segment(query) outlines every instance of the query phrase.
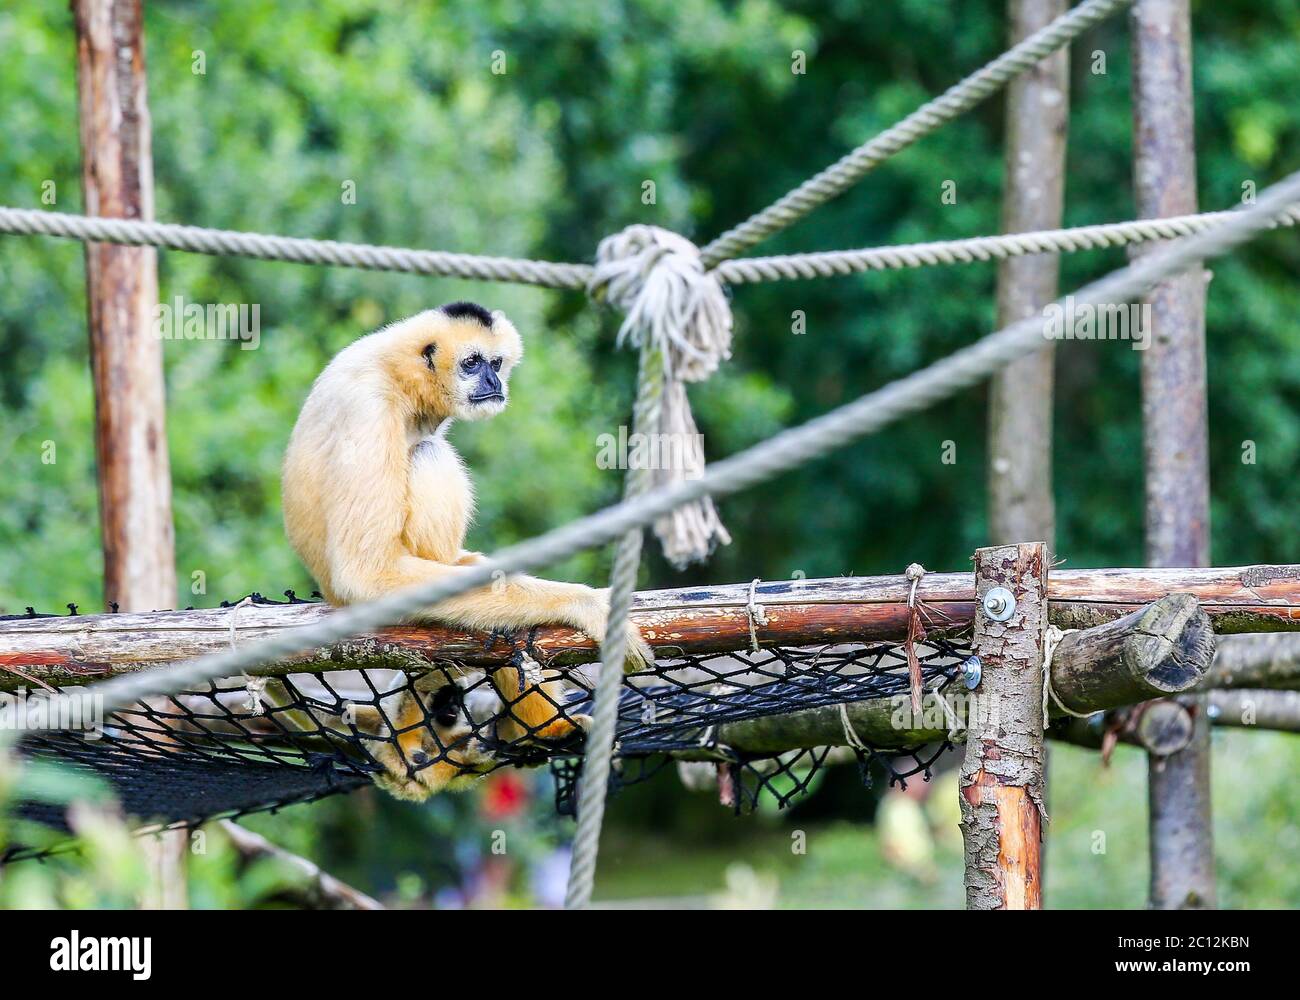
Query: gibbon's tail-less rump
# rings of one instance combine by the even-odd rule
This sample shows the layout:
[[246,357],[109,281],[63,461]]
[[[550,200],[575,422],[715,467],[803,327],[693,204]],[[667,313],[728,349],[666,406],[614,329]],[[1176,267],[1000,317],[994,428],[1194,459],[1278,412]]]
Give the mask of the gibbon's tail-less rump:
[[[315,381],[292,432],[283,467],[282,498],[287,535],[329,602],[339,605],[369,601],[391,591],[460,574],[483,557],[463,547],[474,509],[472,480],[446,434],[454,421],[482,419],[502,413],[507,405],[509,376],[523,355],[520,335],[504,314],[461,302],[426,311],[360,338],[340,352]],[[415,617],[484,630],[518,629],[547,624],[571,625],[602,641],[608,612],[607,591],[515,574],[440,603]],[[422,797],[445,786],[455,776],[487,765],[486,750],[451,755],[427,725],[402,735],[402,760],[381,761],[390,771],[388,787],[408,797]],[[518,670],[505,670],[493,678],[510,724],[536,740],[571,736],[574,727],[557,713],[565,698],[555,682],[531,685]],[[654,657],[636,628],[630,627],[629,665],[638,666]],[[396,706],[401,719],[429,719],[435,714],[429,704]],[[438,695],[431,690],[418,696],[426,702]]]

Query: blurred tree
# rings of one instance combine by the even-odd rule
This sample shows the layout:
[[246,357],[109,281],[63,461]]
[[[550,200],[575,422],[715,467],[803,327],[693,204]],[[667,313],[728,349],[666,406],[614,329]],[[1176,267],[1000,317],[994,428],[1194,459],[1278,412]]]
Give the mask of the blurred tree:
[[[589,260],[600,237],[634,221],[670,227],[704,243],[995,55],[1005,45],[1002,2],[861,4],[835,0],[509,0],[399,5],[370,0],[166,0],[148,5],[146,29],[159,219],[232,228],[497,254]],[[259,305],[261,345],[179,341],[166,346],[181,604],[209,605],[252,591],[311,590],[280,529],[277,466],[299,405],[329,355],[363,331],[435,303],[469,297],[511,313],[528,341],[513,408],[499,420],[454,431],[478,479],[481,511],[471,544],[490,551],[616,499],[620,477],[595,468],[596,437],[627,420],[633,362],[611,348],[618,317],[591,310],[580,294],[163,252],[162,298]],[[709,565],[679,576],[652,558],[644,584],[899,571],[911,561],[958,570],[983,538],[983,390],[976,390],[721,507],[736,540]],[[100,601],[81,247],[49,239],[0,239],[0,535],[0,609]],[[970,343],[993,324],[994,267],[978,265],[737,288],[735,360],[692,396],[712,456],[727,455]],[[1300,244],[1286,232],[1217,263],[1208,305],[1215,563],[1300,561],[1292,497],[1300,447],[1300,291],[1294,281]],[[1202,205],[1227,208],[1300,162],[1300,127],[1284,96],[1294,91],[1300,0],[1263,5],[1195,4],[1196,74]],[[1142,558],[1137,356],[1123,344],[1064,343],[1059,351],[1055,444],[1059,551],[1074,566],[1134,564]],[[838,248],[993,233],[1001,189],[1001,101],[993,100],[892,160],[847,194],[756,252]],[[34,4],[0,10],[0,94],[7,112],[0,154],[0,203],[80,212],[72,28],[66,8]],[[420,811],[368,794],[260,820],[257,827],[364,888],[386,887],[413,900],[457,879],[456,831],[478,828],[472,799],[443,797]],[[1131,218],[1127,27],[1118,17],[1074,45],[1066,220],[1071,225]],[[1125,261],[1115,250],[1064,258],[1062,288],[1069,290]],[[586,553],[551,572],[599,583],[608,554]],[[956,204],[940,201],[945,181],[956,182]],[[806,335],[791,332],[794,312],[806,315]]]

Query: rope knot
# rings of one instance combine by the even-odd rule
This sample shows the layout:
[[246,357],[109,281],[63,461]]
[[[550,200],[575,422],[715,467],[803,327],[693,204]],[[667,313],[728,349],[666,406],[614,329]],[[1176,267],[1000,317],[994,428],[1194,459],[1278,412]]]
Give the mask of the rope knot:
[[[682,236],[659,227],[635,224],[600,241],[588,291],[592,298],[616,306],[626,313],[618,335],[618,345],[630,344],[641,351],[643,390],[651,393],[643,426],[635,428],[652,442],[644,452],[652,457],[644,468],[649,474],[649,489],[703,476],[705,468],[703,443],[692,415],[684,384],[708,379],[730,355],[733,320],[725,289],[719,278],[705,267],[698,248]],[[679,568],[706,558],[716,546],[731,540],[708,497],[683,505],[656,521],[654,528],[669,562]]]
[[696,383],[709,377],[730,354],[733,320],[724,285],[715,274],[706,269],[696,245],[678,234],[656,226],[635,224],[600,241],[588,293],[596,300],[608,302],[626,313],[617,339],[620,346],[628,342],[638,348],[650,347],[662,353],[666,378]]

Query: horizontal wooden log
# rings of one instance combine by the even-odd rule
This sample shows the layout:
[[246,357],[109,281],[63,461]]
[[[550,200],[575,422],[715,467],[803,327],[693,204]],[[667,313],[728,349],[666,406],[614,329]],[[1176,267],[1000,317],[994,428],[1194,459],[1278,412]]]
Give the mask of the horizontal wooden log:
[[1208,692],[1211,724],[1217,726],[1290,732],[1300,732],[1300,691],[1280,690],[1233,689]]
[[[1211,726],[1300,733],[1300,690],[1267,690],[1242,688],[1229,690],[1212,690],[1207,692]],[[1065,717],[1055,720],[1048,733],[1051,738],[1088,749],[1101,749],[1104,734],[1115,726],[1116,716],[1108,715],[1082,719]],[[1115,733],[1117,744],[1149,749],[1149,739],[1140,723],[1135,726],[1120,726]],[[1159,719],[1145,727],[1148,734],[1159,728],[1167,732],[1177,727],[1161,725]],[[1172,704],[1180,708],[1176,702],[1159,702],[1152,705]]]
[[[33,679],[56,686],[85,683],[128,671],[153,669],[317,621],[331,609],[318,603],[127,614],[71,616],[0,621],[0,691],[31,685]],[[1187,592],[1197,598],[1218,632],[1300,630],[1300,566],[1254,566],[1237,568],[1054,570],[1049,585],[1049,619],[1060,628],[1088,627],[1123,617],[1170,593]],[[909,582],[902,574],[885,577],[856,577],[759,583],[754,596],[766,611],[766,624],[756,625],[759,642],[766,646],[858,641],[899,641],[907,635]],[[257,670],[271,676],[299,670],[375,667],[421,670],[436,662],[459,662],[475,668],[503,663],[529,636],[491,636],[454,628],[402,626],[354,637]],[[634,616],[652,645],[666,654],[723,652],[747,645],[749,584],[645,592],[636,596]],[[974,616],[974,579],[967,573],[927,573],[917,588],[933,634],[969,628]],[[597,650],[584,634],[562,626],[532,630],[530,649],[541,663],[560,666],[592,661]]]
[[1216,644],[1209,617],[1193,595],[1182,593],[1165,596],[1146,608],[1109,623],[1064,635],[1051,658],[1053,691],[1059,701],[1073,712],[1092,712],[1098,704],[1131,704],[1187,690],[1199,683],[1209,667]]
[[1226,636],[1220,641],[1212,666],[1200,685],[1204,689],[1245,688],[1300,689],[1300,633],[1272,633],[1267,634]]
[[[1209,667],[1214,648],[1207,618],[1189,595],[1171,595],[1118,621],[1064,637],[1051,660],[1051,681],[1057,698],[1048,705],[1050,716],[1069,716],[1061,705],[1076,713],[1094,713],[1193,689]],[[798,747],[851,744],[854,737],[874,747],[912,746],[945,738],[954,719],[963,729],[970,712],[996,711],[999,707],[986,701],[978,688],[973,693],[954,683],[943,695],[947,711],[936,694],[926,694],[920,714],[913,713],[906,698],[883,699],[815,709],[721,725],[715,734],[719,743],[748,752],[775,752]]]

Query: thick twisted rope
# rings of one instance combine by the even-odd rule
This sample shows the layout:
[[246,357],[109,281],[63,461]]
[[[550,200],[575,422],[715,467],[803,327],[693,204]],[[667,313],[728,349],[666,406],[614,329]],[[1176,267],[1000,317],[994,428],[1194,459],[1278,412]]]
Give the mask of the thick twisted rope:
[[[0,234],[43,235],[87,241],[158,247],[205,254],[244,256],[261,259],[522,283],[555,288],[590,288],[597,270],[589,265],[482,256],[276,236],[190,226],[66,214],[0,206]],[[720,263],[711,273],[720,281],[731,285],[780,280],[801,280],[883,270],[982,262],[1041,253],[1070,253],[1176,239],[1204,231],[1234,216],[1236,211],[1216,211],[1182,216],[871,248],[730,259]],[[1291,208],[1271,223],[1274,228],[1300,225],[1300,209]]]
[[[605,637],[601,647],[601,669],[596,684],[591,727],[585,743],[583,767],[578,788],[578,818],[565,903],[566,909],[585,909],[591,900],[617,725],[618,705],[625,660],[629,617],[643,548],[643,527],[637,526],[620,537],[611,574],[610,604]],[[643,432],[658,425],[665,384],[664,358],[657,348],[648,344],[640,352],[638,392],[633,415],[633,430]],[[625,503],[645,494],[653,487],[649,469],[629,468],[624,489]]]
[[184,225],[0,207],[0,232],[27,235],[43,235],[88,241],[140,246],[145,245],[205,254],[241,256],[249,258],[519,283],[558,288],[584,289],[591,277],[592,269],[584,265],[370,245],[213,229]]
[[[922,243],[851,250],[733,259],[722,262],[713,272],[729,284],[831,277],[871,271],[982,262],[1041,253],[1066,253],[1125,246],[1146,242],[1177,239],[1205,231],[1234,217],[1236,211],[1218,211],[1183,216]],[[1272,222],[1270,228],[1300,225],[1300,208],[1291,208]]]
[[[446,598],[491,584],[498,574],[533,570],[558,561],[578,551],[608,543],[686,503],[705,496],[722,497],[762,483],[947,398],[993,373],[1006,363],[1041,346],[1044,318],[1031,316],[941,360],[828,413],[708,467],[701,478],[652,491],[503,550],[460,575],[389,594],[374,602],[341,608],[322,621],[233,649],[210,654],[161,670],[123,675],[91,686],[88,691],[101,697],[104,712],[117,710],[153,694],[178,692],[218,677],[234,676],[267,662],[319,647],[400,619]],[[1261,193],[1255,204],[1237,211],[1227,222],[1147,255],[1077,292],[1065,319],[1068,334],[1081,306],[1120,303],[1135,298],[1163,279],[1251,239],[1300,202],[1299,171]]]
[[[733,319],[726,292],[717,275],[704,269],[697,246],[674,232],[648,225],[633,225],[601,241],[588,293],[593,300],[608,302],[625,312],[617,342],[652,351],[662,370],[654,376],[657,386],[654,421],[640,425],[638,442],[654,445],[639,450],[654,464],[646,481],[650,489],[702,476],[705,464],[702,440],[692,414],[684,383],[707,380],[730,355]],[[710,498],[679,507],[653,526],[667,560],[679,569],[706,559],[716,547],[731,540]]]
[[769,236],[793,224],[815,208],[836,197],[885,160],[965,112],[1093,26],[1127,5],[1133,0],[1086,0],[969,76],[783,196],[779,200],[705,246],[701,255],[709,268],[735,256]]

